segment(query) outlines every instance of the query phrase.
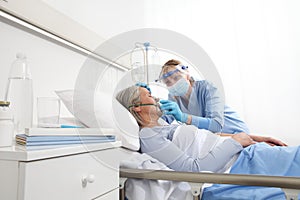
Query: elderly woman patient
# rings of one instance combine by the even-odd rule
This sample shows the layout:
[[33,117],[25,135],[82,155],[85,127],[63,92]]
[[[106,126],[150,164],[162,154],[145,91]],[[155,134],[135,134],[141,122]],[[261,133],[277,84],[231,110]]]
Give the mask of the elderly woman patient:
[[[119,102],[134,116],[140,127],[140,134],[141,152],[149,154],[172,169],[179,171],[187,171],[198,172],[203,171],[224,172],[230,168],[230,173],[253,174],[259,174],[285,176],[300,176],[300,147],[288,147],[281,141],[268,137],[249,135],[245,133],[231,134],[222,133],[214,134],[207,130],[203,130],[191,125],[181,125],[177,124],[165,125],[160,123],[160,118],[162,114],[159,105],[146,88],[136,86],[132,86],[119,92],[116,97]],[[259,193],[259,199],[264,198],[268,198],[268,195],[276,196],[280,199],[283,195],[282,191],[276,188],[250,187],[242,186],[239,191],[244,190],[245,199],[249,199],[249,195],[256,195],[255,192],[259,190],[267,190]],[[204,195],[207,199],[212,198],[216,195],[221,195],[226,193],[224,188],[229,189],[234,186],[226,185],[216,185],[207,189]],[[232,195],[235,195],[233,191]]]

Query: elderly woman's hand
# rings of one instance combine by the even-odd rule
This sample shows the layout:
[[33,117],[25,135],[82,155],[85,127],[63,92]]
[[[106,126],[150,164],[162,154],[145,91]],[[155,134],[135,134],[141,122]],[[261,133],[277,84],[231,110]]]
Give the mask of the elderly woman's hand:
[[272,146],[286,146],[288,145],[283,142],[277,139],[271,138],[273,137],[259,136],[253,135],[249,135],[254,141],[259,142],[264,142]]
[[248,146],[256,143],[249,135],[243,132],[235,134],[232,135],[232,139],[233,139],[240,143],[243,147],[247,147]]

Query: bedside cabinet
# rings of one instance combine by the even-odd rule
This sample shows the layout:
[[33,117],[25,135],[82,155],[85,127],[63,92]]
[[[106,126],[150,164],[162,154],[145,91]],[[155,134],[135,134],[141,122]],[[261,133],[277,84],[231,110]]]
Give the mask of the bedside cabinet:
[[118,154],[118,149],[121,145],[121,141],[110,143],[106,143],[70,146],[60,148],[40,150],[23,150],[17,146],[0,148],[0,199],[13,200],[55,200],[83,200],[87,199],[108,200],[112,200],[119,199],[119,160],[115,159],[114,155]]

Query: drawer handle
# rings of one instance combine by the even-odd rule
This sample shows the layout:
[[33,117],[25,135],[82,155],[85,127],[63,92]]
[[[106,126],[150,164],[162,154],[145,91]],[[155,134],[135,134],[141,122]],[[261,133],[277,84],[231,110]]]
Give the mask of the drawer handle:
[[85,187],[86,187],[87,183],[93,183],[95,180],[95,176],[93,174],[89,174],[91,175],[85,176],[82,178],[82,186]]

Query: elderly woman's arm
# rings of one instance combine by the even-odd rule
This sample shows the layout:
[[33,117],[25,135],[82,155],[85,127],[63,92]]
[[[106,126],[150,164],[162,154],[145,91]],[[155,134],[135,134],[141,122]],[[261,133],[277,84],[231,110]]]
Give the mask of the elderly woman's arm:
[[[161,134],[153,132],[151,129],[143,129],[140,133],[141,151],[148,154],[166,165],[172,169],[179,171],[189,171],[194,172],[207,171],[211,171],[216,172],[221,169],[238,153],[243,149],[243,145],[238,141],[236,139],[230,138],[224,141],[224,142],[217,146],[204,157],[194,158],[190,156],[184,151],[177,146],[170,140],[165,137]],[[238,134],[234,137],[238,138],[241,136]],[[250,141],[247,142],[250,143]]]
[[254,141],[259,142],[264,142],[272,146],[286,146],[288,145],[283,142],[277,139],[270,137],[263,136],[249,135]]
[[[249,135],[251,139],[255,142],[264,142],[272,146],[286,146],[288,145],[283,142],[277,139],[271,137],[265,136],[250,135],[252,134]],[[219,133],[220,136],[230,137],[234,136],[233,134],[223,133]]]

